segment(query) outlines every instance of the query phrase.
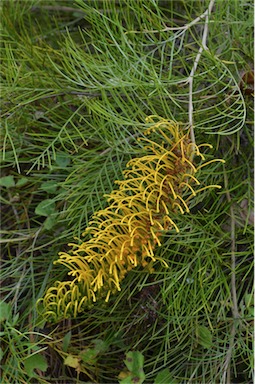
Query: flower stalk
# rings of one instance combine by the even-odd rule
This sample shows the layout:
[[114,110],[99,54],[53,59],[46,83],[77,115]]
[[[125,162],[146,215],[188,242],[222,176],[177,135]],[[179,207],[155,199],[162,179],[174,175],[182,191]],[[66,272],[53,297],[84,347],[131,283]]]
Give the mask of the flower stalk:
[[201,184],[195,175],[201,167],[210,163],[211,161],[196,167],[193,161],[194,156],[199,156],[202,160],[206,160],[199,149],[210,144],[196,145],[191,141],[189,132],[185,132],[176,122],[164,119],[154,115],[147,117],[147,121],[152,126],[146,130],[145,136],[138,139],[144,149],[144,155],[133,159],[127,163],[127,169],[123,171],[123,180],[117,181],[118,189],[112,191],[107,197],[108,204],[106,208],[95,213],[83,235],[90,238],[81,244],[69,244],[72,248],[68,253],[61,252],[56,263],[63,265],[69,270],[68,274],[72,280],[63,282],[57,281],[54,286],[49,288],[44,296],[39,302],[43,304],[45,317],[55,320],[72,316],[75,317],[81,312],[88,308],[99,298],[103,298],[107,303],[111,295],[121,290],[121,282],[129,271],[138,266],[146,267],[148,271],[152,272],[154,263],[159,259],[167,267],[166,261],[158,258],[155,252],[156,247],[161,246],[161,240],[164,233],[170,230],[179,231],[178,225],[173,219],[173,214],[183,214],[189,211],[188,203],[192,197],[206,188],[222,188],[218,185],[211,185],[195,189]]

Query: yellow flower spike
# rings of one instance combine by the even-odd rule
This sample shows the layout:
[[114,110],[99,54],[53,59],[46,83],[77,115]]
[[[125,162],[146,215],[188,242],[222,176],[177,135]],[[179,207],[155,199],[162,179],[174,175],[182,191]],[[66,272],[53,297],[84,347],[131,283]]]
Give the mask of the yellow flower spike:
[[[212,145],[207,143],[204,143],[196,146],[198,147],[196,148],[200,149],[202,147],[209,147],[211,149],[214,147]],[[218,159],[221,160],[223,159]]]
[[186,203],[183,198],[179,195],[177,195],[177,199],[179,199],[182,203],[184,206],[187,213],[191,212],[190,211]]
[[[109,282],[110,288],[112,285],[113,289],[112,287],[112,293],[115,293],[116,289],[119,291],[121,290],[120,285],[111,277],[109,277]],[[114,284],[111,284],[112,283]]]
[[150,211],[149,209],[149,213],[150,225],[154,226],[154,221],[152,216],[153,212],[157,212],[156,211],[151,209]]
[[[162,245],[161,244],[159,240],[158,237],[153,230],[152,226],[150,229],[150,233],[151,232],[153,238],[155,239],[158,244],[158,245]],[[151,254],[153,254],[152,246],[151,245],[150,241],[148,241],[149,247],[150,251],[151,249]]]
[[129,247],[130,241],[129,237],[128,239],[123,242],[121,247],[119,255],[116,255],[115,260],[116,261],[117,261],[118,257],[121,262],[125,256],[125,254]]
[[194,182],[198,185],[200,185],[200,183],[193,175],[189,174],[185,174],[187,173],[183,174],[183,178],[190,178],[194,181],[196,181]]
[[213,159],[197,167],[197,170],[201,169],[202,167],[207,166],[207,165],[212,163],[215,162],[220,162],[225,163],[225,160],[221,159]]
[[106,304],[109,300],[111,292],[112,291],[108,290],[107,295],[105,300]]
[[175,200],[177,199],[177,195],[176,195],[175,191],[171,182],[169,182],[167,183],[172,193]]
[[142,211],[144,212],[136,212],[127,216],[128,220],[128,227],[129,233],[132,233],[133,231],[133,227],[135,224],[135,226],[139,225],[140,221],[139,220],[139,216],[141,220],[144,218],[147,213],[148,212]]
[[86,306],[88,300],[87,296],[84,296],[80,301],[78,305],[77,312],[78,310],[78,313],[82,312],[82,308]]
[[[164,220],[165,228],[167,229],[169,228],[170,230],[172,227],[173,225],[177,233],[181,232],[180,231],[179,229],[172,219],[168,216],[164,216]],[[168,221],[170,223],[170,229],[169,227],[167,224]]]
[[95,302],[96,302],[96,296],[93,290],[91,289],[90,288],[89,293],[92,297],[92,301]]
[[[190,146],[190,153],[193,153],[200,157],[204,162],[205,158],[204,155],[200,152],[199,147],[202,147],[200,146],[195,145],[197,144],[192,143],[188,145],[188,151]],[[203,146],[209,146],[207,147],[212,148],[212,146],[208,144],[209,145],[204,145],[206,144],[202,145]]]
[[180,185],[181,187],[183,185],[187,187],[191,190],[193,196],[196,196],[196,192],[194,190],[189,184],[185,182],[181,182]]
[[189,131],[185,132],[178,123],[154,115],[146,117],[146,122],[151,125],[144,133],[146,137],[137,138],[142,147],[143,156],[129,160],[123,173],[123,179],[115,182],[117,188],[109,194],[105,195],[108,203],[107,207],[95,213],[83,235],[89,238],[82,243],[70,243],[71,250],[67,252],[61,252],[58,259],[54,264],[60,264],[69,270],[70,281],[57,282],[47,290],[44,297],[37,302],[43,305],[45,317],[54,321],[67,317],[75,317],[88,308],[99,298],[103,298],[107,303],[111,295],[121,290],[121,284],[127,273],[138,266],[142,267],[152,273],[157,259],[167,268],[167,262],[155,256],[156,248],[161,246],[161,239],[165,231],[174,229],[178,234],[180,230],[172,218],[172,214],[183,214],[189,211],[188,201],[207,188],[221,188],[217,185],[201,186],[197,189],[200,182],[194,175],[204,167],[215,161],[225,162],[222,160],[214,159],[196,166],[193,159],[195,155],[205,162],[205,156],[200,152],[203,147],[213,147],[209,144],[203,144],[197,145],[192,143],[189,136]]
[[[153,189],[149,194],[146,199],[146,209],[147,211],[151,211],[151,208],[150,210],[149,205],[154,205],[157,200],[156,200],[158,192],[157,189]],[[155,212],[157,212],[157,207],[154,208],[156,208]]]
[[166,214],[169,215],[169,211],[164,201],[165,200],[162,200],[162,204],[164,208]]
[[180,204],[178,202],[174,202],[172,205],[173,209],[176,205],[178,207],[182,215],[183,213],[184,215],[184,211]]
[[169,268],[169,266],[164,259],[160,258],[157,257],[156,260],[160,261],[162,265],[166,268]]
[[[61,311],[62,307],[62,305],[64,302],[62,298],[59,298],[57,304],[57,312],[59,313]],[[67,302],[68,303],[66,309],[65,307],[65,312],[68,307],[69,304],[69,306],[72,305],[72,301],[69,301],[69,303]]]
[[115,236],[109,240],[108,244],[109,246],[113,245],[114,246],[118,246],[118,247],[122,245],[123,241],[124,240],[126,239],[126,235],[120,234],[119,234]]
[[[202,188],[200,188],[200,189],[196,191],[198,193],[210,188],[214,188],[221,189],[221,186],[217,185],[208,185],[210,186],[206,186]],[[186,199],[189,200],[189,199],[190,198]]]
[[196,173],[197,172],[197,168],[194,168],[196,167],[192,164],[191,160],[190,162],[187,158],[183,159],[186,161],[184,162],[187,162],[189,166],[190,166],[194,173],[195,172]]

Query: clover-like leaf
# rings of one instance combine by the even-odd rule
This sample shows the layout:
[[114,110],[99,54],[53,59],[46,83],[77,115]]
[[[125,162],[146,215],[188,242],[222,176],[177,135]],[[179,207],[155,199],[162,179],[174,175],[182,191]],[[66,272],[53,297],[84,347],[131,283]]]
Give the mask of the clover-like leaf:
[[37,353],[30,356],[24,360],[24,367],[26,372],[29,377],[35,377],[37,376],[35,372],[34,371],[35,369],[39,369],[39,370],[44,372],[47,370],[48,366],[47,362],[45,358],[42,354],[38,353]]
[[14,176],[10,175],[6,176],[4,176],[0,178],[0,186],[8,188],[14,187],[15,185],[15,183]]
[[46,217],[51,215],[51,214],[55,213],[56,206],[55,205],[55,201],[51,199],[47,199],[40,202],[35,209],[35,213],[40,216],[46,216]]

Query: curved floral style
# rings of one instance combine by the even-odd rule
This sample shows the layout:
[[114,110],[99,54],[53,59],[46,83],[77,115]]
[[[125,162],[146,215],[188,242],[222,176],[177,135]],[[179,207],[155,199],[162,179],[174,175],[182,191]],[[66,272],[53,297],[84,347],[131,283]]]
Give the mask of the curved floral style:
[[[80,244],[69,244],[72,248],[69,253],[61,252],[56,263],[62,264],[69,269],[70,281],[61,282],[57,281],[54,286],[48,289],[44,297],[39,302],[43,304],[45,316],[54,320],[67,317],[74,317],[88,307],[100,297],[108,301],[111,294],[121,290],[121,281],[130,270],[138,266],[146,267],[150,271],[158,258],[155,254],[155,246],[161,246],[161,239],[164,232],[173,229],[179,233],[179,228],[173,220],[173,213],[183,214],[189,211],[188,202],[190,198],[206,188],[220,188],[219,184],[199,188],[200,181],[194,176],[200,168],[213,161],[224,161],[222,160],[212,160],[196,167],[193,161],[195,155],[205,160],[200,150],[203,146],[212,147],[208,144],[197,145],[191,142],[189,132],[185,132],[176,122],[167,120],[156,116],[149,116],[146,121],[152,125],[145,133],[148,137],[139,138],[138,141],[142,144],[144,156],[133,159],[127,163],[127,168],[123,173],[124,179],[116,182],[118,189],[114,190],[107,196],[109,205],[104,209],[96,212],[84,234],[90,239]],[[166,266],[166,262],[160,259]]]

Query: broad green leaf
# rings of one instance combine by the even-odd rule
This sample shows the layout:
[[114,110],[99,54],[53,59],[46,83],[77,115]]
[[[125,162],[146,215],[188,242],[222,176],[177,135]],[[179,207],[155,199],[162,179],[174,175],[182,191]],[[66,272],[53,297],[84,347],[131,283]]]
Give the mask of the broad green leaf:
[[94,348],[88,348],[83,351],[82,352],[80,355],[82,360],[87,363],[90,364],[95,364],[96,362],[96,358],[98,354],[106,351],[108,346],[108,344],[104,341],[100,339],[97,339],[93,340],[94,344]]
[[70,341],[72,336],[72,332],[70,331],[66,333],[63,339],[63,347],[62,347],[64,352],[67,352],[69,344],[70,344]]
[[51,215],[51,214],[55,213],[55,204],[54,200],[50,199],[47,199],[40,202],[35,209],[35,213],[38,215],[42,216],[46,216],[46,217]]
[[126,360],[124,361],[127,367],[131,374],[129,375],[124,371],[120,373],[119,377],[119,379],[123,373],[125,377],[119,381],[122,384],[128,384],[133,383],[142,384],[145,379],[145,375],[143,370],[144,358],[143,354],[141,352],[137,351],[131,351],[126,354]]
[[16,186],[17,187],[21,187],[28,183],[29,180],[25,177],[22,177],[17,181]]
[[88,364],[95,364],[96,362],[96,358],[98,353],[97,352],[94,348],[87,348],[87,349],[83,351],[80,355],[82,361]]
[[132,372],[136,372],[141,368],[143,368],[144,361],[144,357],[142,353],[138,351],[131,351],[126,354],[126,360],[124,361],[128,369]]
[[133,375],[129,372],[124,372],[124,371],[120,373],[118,377],[119,379],[119,383],[122,384],[134,384],[133,377]]
[[32,352],[36,352],[40,350],[40,347],[37,345],[35,345],[31,343],[28,344],[29,350],[30,348]]
[[133,373],[129,374],[125,377],[122,380],[122,374],[125,375],[125,372],[121,372],[119,376],[120,381],[118,382],[121,384],[141,384],[143,383],[145,379],[145,375],[134,375]]
[[64,365],[66,365],[73,368],[77,369],[79,366],[79,361],[80,361],[78,357],[72,356],[74,355],[69,354],[64,360]]
[[35,377],[37,376],[34,371],[34,369],[38,369],[44,372],[47,370],[48,366],[47,362],[44,356],[38,353],[28,357],[28,358],[24,360],[24,367],[26,372],[29,377]]
[[47,181],[41,184],[40,189],[44,190],[45,191],[50,194],[54,194],[56,191],[58,186],[56,182],[57,181],[51,180],[49,181]]
[[15,185],[14,176],[10,175],[8,176],[4,176],[0,178],[0,186],[6,187],[7,188],[14,187]]
[[94,348],[97,353],[101,353],[107,350],[108,346],[108,344],[104,341],[100,339],[96,339],[94,340],[93,341],[95,346]]
[[0,301],[0,322],[7,320],[9,320],[11,316],[12,310],[11,304],[9,303],[3,302],[5,301]]
[[169,368],[166,368],[164,369],[158,373],[155,379],[153,384],[178,384],[178,382],[174,379],[172,377]]
[[197,329],[198,343],[202,346],[207,349],[211,348],[212,344],[212,336],[211,332],[207,327],[200,325],[199,325]]
[[45,229],[49,230],[53,228],[52,227],[56,224],[56,218],[54,217],[48,216],[50,217],[47,217],[43,224]]
[[55,161],[56,163],[59,167],[63,168],[67,167],[70,163],[70,156],[68,154],[62,153],[64,154],[57,154],[56,157]]

